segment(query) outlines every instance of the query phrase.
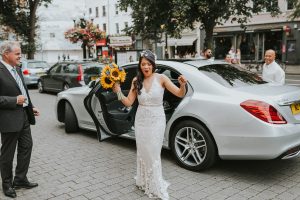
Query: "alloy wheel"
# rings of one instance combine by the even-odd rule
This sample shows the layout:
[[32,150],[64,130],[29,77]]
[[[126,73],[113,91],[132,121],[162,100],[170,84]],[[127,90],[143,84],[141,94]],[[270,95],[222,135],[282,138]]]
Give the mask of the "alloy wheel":
[[204,160],[207,154],[207,145],[205,139],[199,130],[196,129],[192,127],[183,127],[176,133],[175,140],[175,150],[177,155],[181,162],[182,162],[189,166],[197,166],[201,164]]

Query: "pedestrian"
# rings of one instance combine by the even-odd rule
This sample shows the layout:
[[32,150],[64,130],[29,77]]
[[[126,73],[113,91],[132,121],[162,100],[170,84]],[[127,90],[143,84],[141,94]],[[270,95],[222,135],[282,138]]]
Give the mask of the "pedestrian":
[[166,123],[165,115],[163,105],[163,97],[165,88],[178,97],[183,97],[186,92],[186,79],[181,75],[178,79],[180,86],[180,88],[173,84],[169,78],[162,74],[155,73],[156,66],[155,61],[155,56],[150,50],[146,50],[141,53],[139,60],[139,66],[137,76],[133,79],[131,88],[127,97],[124,96],[118,83],[114,84],[113,91],[118,94],[118,99],[127,107],[131,106],[137,98],[139,103],[135,119],[135,133],[137,149],[137,175],[135,178],[137,187],[142,190],[151,198],[159,198],[165,200],[170,199],[167,190],[169,183],[164,180],[162,176],[161,159],[160,155],[163,141]]
[[280,85],[284,85],[285,83],[285,73],[282,69],[275,61],[275,51],[271,49],[270,49],[265,52],[265,58],[264,56],[265,62],[264,66],[263,64],[262,79],[267,82],[276,84]]
[[228,63],[231,64],[231,61],[232,59],[230,54],[227,54],[224,60],[226,60],[224,61]]
[[[21,70],[19,66],[21,57],[21,48],[19,43],[14,41],[5,41],[0,44],[0,53],[2,56],[2,60],[0,60],[0,119],[1,145],[0,166],[2,181],[2,185],[3,191],[6,196],[14,198],[17,196],[15,190],[15,189],[22,188],[30,189],[39,185],[37,183],[29,182],[27,176],[32,150],[32,140],[30,124],[35,124],[35,116],[39,115],[39,110],[33,107],[26,85],[25,85]],[[17,147],[17,161],[14,179],[13,178],[13,162],[16,145]]]
[[205,48],[203,52],[204,56],[204,59],[208,60],[212,59],[212,53],[211,49],[207,48],[206,49]]

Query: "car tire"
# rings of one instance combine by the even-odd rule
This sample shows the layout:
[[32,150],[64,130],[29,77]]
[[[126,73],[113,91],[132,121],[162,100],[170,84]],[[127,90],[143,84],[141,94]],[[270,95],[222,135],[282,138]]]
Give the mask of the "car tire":
[[64,91],[70,88],[69,84],[65,83],[63,86],[63,91]]
[[65,132],[68,133],[73,133],[78,131],[78,123],[76,115],[74,111],[74,110],[70,104],[71,103],[66,102],[65,107]]
[[181,122],[176,125],[172,132],[171,139],[171,144],[170,144],[172,151],[177,163],[184,168],[189,170],[198,171],[206,169],[212,166],[217,160],[217,149],[214,141],[209,131],[201,124],[195,121],[190,120],[186,120]]
[[37,84],[38,89],[39,93],[44,93],[45,92],[43,84],[41,80],[39,80]]

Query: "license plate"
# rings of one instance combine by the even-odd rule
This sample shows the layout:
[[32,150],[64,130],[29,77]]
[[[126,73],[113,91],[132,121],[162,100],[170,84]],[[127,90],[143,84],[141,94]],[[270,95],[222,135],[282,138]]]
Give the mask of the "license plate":
[[91,81],[93,81],[97,79],[99,77],[95,76],[91,76]]
[[294,104],[293,104],[289,107],[291,107],[292,114],[295,115],[299,114],[300,112],[300,103],[296,103]]

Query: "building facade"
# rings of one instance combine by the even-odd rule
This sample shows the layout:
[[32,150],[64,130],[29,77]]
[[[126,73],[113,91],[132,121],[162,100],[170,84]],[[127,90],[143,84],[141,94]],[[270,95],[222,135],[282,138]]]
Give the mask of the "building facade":
[[[288,62],[290,64],[300,64],[300,20],[299,18],[292,21],[288,17],[291,13],[293,9],[293,5],[287,0],[280,0],[276,1],[282,13],[277,16],[272,17],[268,11],[258,14],[253,16],[243,29],[236,23],[231,23],[229,19],[224,25],[215,27],[213,35],[214,39],[214,54],[216,59],[224,59],[225,55],[230,51],[240,51],[242,62],[251,61],[259,61],[263,60],[265,51],[269,49],[275,50],[277,59]],[[201,32],[202,36],[204,36],[204,32]],[[202,45],[203,47],[203,40]]]
[[42,60],[46,61],[52,64],[60,60],[67,59],[82,59],[83,55],[81,45],[80,43],[74,44],[72,43],[64,37],[64,32],[73,27],[74,25],[73,19],[85,11],[85,1],[83,0],[74,1],[70,0],[66,0],[62,1],[58,0],[53,0],[51,4],[49,4],[47,8],[43,6],[39,7],[37,11],[39,27],[37,31],[37,50],[35,55],[35,59]]

